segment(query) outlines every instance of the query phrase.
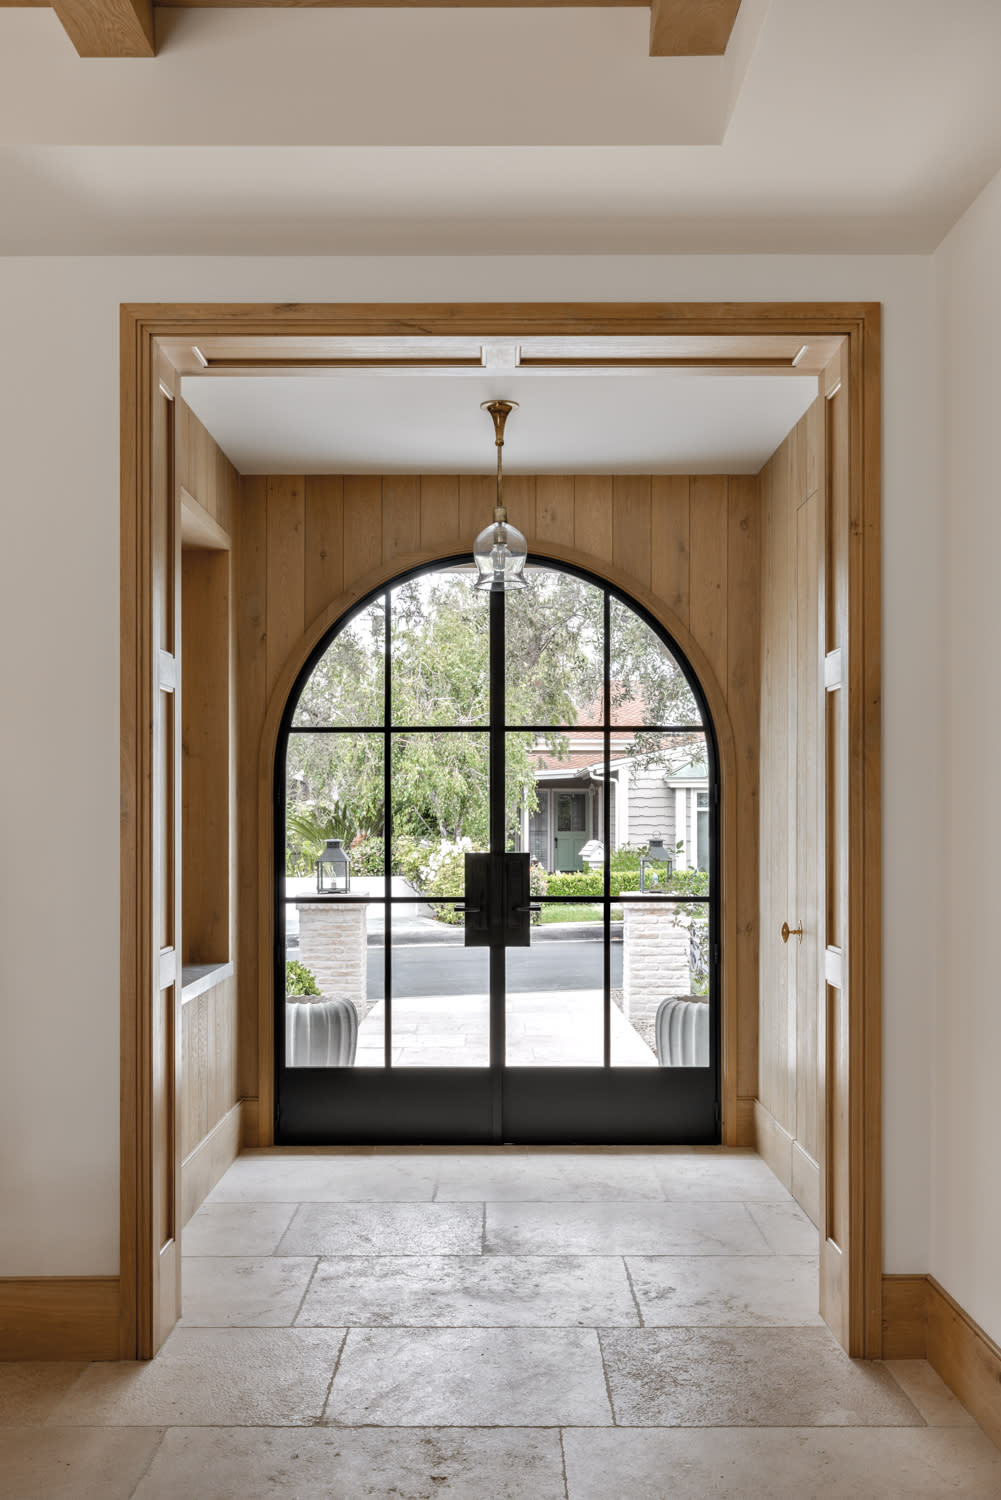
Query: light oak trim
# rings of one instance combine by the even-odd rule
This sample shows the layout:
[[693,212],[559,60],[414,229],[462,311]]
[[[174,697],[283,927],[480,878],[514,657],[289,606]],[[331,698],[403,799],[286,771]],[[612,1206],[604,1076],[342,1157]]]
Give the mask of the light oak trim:
[[183,549],[231,550],[231,535],[183,485],[179,487],[181,512],[181,539]]
[[759,1100],[754,1100],[754,1136],[751,1143],[815,1225],[820,1223],[820,1167]]
[[930,1274],[927,1279],[927,1359],[996,1445],[1001,1447],[1001,1348]]
[[[148,421],[150,380],[158,338],[195,344],[216,336],[498,336],[754,335],[836,336],[845,338],[853,375],[853,458],[851,480],[854,533],[848,573],[860,661],[850,678],[854,748],[848,779],[854,818],[862,833],[853,843],[854,884],[864,887],[849,911],[853,1026],[850,1170],[854,1211],[847,1251],[851,1290],[846,1342],[852,1353],[875,1357],[882,1348],[881,1120],[880,1113],[881,974],[879,698],[880,636],[880,307],[867,302],[735,303],[535,303],[516,304],[135,304],[122,307],[121,433],[122,437],[122,881],[122,1349],[136,1351],[137,1333],[150,1326],[152,1289],[136,1248],[148,1244],[148,1203],[151,1186],[144,1140],[150,1103],[139,996],[149,993],[152,918],[148,889],[152,850],[147,801],[151,757],[148,652],[151,612],[148,571]],[[260,1099],[261,1126],[269,1119],[268,1101]]]
[[1001,1349],[934,1277],[929,1275],[883,1275],[882,1298],[883,1359],[926,1359],[999,1448],[1001,1445]]
[[156,54],[153,8],[152,0],[56,0],[52,7],[80,56],[84,58],[151,58]]
[[243,1103],[238,1100],[185,1158],[181,1166],[181,1201],[180,1224],[185,1226],[240,1153],[243,1136]]
[[229,961],[220,964],[207,973],[187,984],[182,984],[182,1004],[190,1001],[209,991],[228,979],[233,977],[235,973],[235,966],[233,962]]
[[0,1360],[63,1360],[118,1360],[120,1349],[120,1280],[117,1276],[87,1277],[0,1278]]
[[650,56],[720,56],[724,54],[740,8],[741,0],[651,0]]
[[882,1297],[883,1359],[925,1359],[927,1350],[927,1326],[928,1280],[927,1275],[898,1275],[884,1274],[882,1281]]

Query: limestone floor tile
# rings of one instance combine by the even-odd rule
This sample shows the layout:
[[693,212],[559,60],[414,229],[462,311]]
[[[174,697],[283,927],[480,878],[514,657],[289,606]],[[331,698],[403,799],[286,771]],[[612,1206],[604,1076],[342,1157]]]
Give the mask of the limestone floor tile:
[[752,1152],[729,1151],[718,1153],[669,1153],[656,1157],[652,1162],[665,1196],[670,1199],[713,1201],[747,1201],[792,1202],[791,1196],[761,1157]]
[[315,1422],[320,1415],[343,1340],[344,1330],[312,1329],[177,1328],[151,1363],[106,1363],[90,1365],[50,1419],[57,1426],[224,1425],[303,1425]]
[[541,1426],[605,1424],[612,1421],[595,1330],[513,1329],[351,1329],[348,1335],[323,1419],[339,1425],[430,1426]]
[[622,1259],[598,1257],[406,1256],[321,1260],[297,1320],[298,1326],[479,1326],[510,1327],[637,1326],[639,1322]]
[[135,1495],[135,1500],[281,1500],[388,1500],[560,1500],[565,1497],[559,1433],[521,1429],[315,1429],[307,1430],[195,1429],[171,1428]]
[[261,1256],[273,1254],[295,1211],[296,1203],[212,1202],[204,1203],[185,1226],[182,1233],[182,1253],[186,1256]]
[[823,1326],[818,1310],[819,1290],[818,1256],[677,1256],[628,1257],[627,1266],[645,1326]]
[[778,1255],[801,1255],[818,1254],[818,1230],[795,1201],[790,1199],[787,1203],[748,1203],[748,1211],[760,1229],[771,1250]]
[[396,1203],[302,1203],[279,1245],[279,1255],[322,1255],[479,1254],[482,1247],[482,1208],[478,1204]]
[[978,1425],[972,1415],[946,1385],[927,1360],[896,1360],[884,1362],[887,1368],[930,1426],[959,1427],[974,1427]]
[[86,1363],[42,1362],[0,1362],[0,1426],[23,1426],[40,1424],[46,1419],[87,1367]]
[[245,1153],[234,1162],[206,1200],[211,1203],[249,1201],[260,1202],[421,1201],[429,1201],[434,1194],[437,1166],[434,1158],[411,1155],[386,1156],[351,1153],[300,1153],[282,1150]]
[[623,1426],[923,1426],[920,1415],[882,1365],[850,1360],[826,1328],[672,1329],[608,1330],[600,1338],[616,1422]]
[[220,1327],[235,1326],[292,1326],[316,1265],[316,1258],[282,1257],[245,1258],[227,1257],[189,1257],[184,1258],[182,1279],[183,1309],[182,1326]]
[[439,1165],[437,1201],[536,1201],[659,1200],[663,1196],[654,1163],[641,1156],[570,1154],[513,1153],[509,1155],[490,1154],[444,1158]]
[[567,1254],[624,1255],[664,1254],[717,1255],[760,1255],[768,1253],[769,1245],[743,1205],[735,1203],[595,1202],[581,1204],[567,1203],[487,1203],[485,1251],[496,1254],[559,1255]]
[[0,1500],[78,1500],[91,1496],[105,1500],[129,1500],[163,1436],[163,1429],[153,1427],[121,1428],[112,1431],[102,1428],[79,1428],[57,1429],[50,1427],[0,1428]]
[[569,1500],[754,1500],[767,1496],[769,1500],[942,1500],[946,1495],[991,1500],[1001,1494],[1001,1454],[980,1431],[936,1429],[766,1430],[716,1428],[710,1431],[593,1429],[564,1432]]

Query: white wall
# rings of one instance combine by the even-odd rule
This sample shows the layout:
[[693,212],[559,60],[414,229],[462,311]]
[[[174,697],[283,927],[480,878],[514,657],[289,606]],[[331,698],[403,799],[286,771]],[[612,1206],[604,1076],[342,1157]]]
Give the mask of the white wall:
[[[4,526],[0,571],[0,665],[5,729],[0,770],[0,1175],[4,1202],[23,1205],[0,1221],[0,1275],[113,1273],[118,1263],[118,1060],[118,303],[133,300],[787,300],[866,299],[885,303],[884,669],[885,779],[885,1261],[888,1271],[919,1271],[928,1265],[929,1029],[938,963],[936,925],[939,828],[928,828],[928,791],[942,783],[940,741],[929,729],[929,713],[940,700],[942,603],[939,578],[938,419],[934,381],[934,270],[928,257],[716,257],[461,259],[10,259],[0,262],[0,408]],[[50,851],[58,844],[81,850],[70,882],[52,880]],[[995,1093],[986,1081],[980,1099],[967,1096],[967,1109],[989,1110]]]
[[1001,1341],[1001,1153],[998,1148],[1001,1113],[1001,982],[996,954],[1001,901],[1001,783],[996,773],[1001,759],[1001,268],[1001,173],[954,228],[936,256],[943,332],[943,402],[945,414],[943,545],[946,560],[946,690],[939,705],[945,727],[947,793],[945,842],[936,860],[948,874],[943,903],[943,977],[936,1020],[933,1111],[931,1272],[995,1340]]

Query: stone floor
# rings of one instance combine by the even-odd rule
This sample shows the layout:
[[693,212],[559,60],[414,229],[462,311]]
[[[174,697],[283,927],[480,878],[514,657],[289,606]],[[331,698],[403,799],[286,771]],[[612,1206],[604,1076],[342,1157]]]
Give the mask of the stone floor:
[[501,1150],[252,1152],[238,1159],[184,1232],[185,1318],[151,1364],[0,1365],[0,1497],[14,1500],[431,1500],[688,1500],[743,1496],[785,1500],[1001,1495],[1001,1455],[925,1363],[863,1364],[845,1357],[816,1314],[816,1232],[756,1155],[715,1150]]
[[[600,1066],[603,1058],[603,1002],[601,990],[510,993],[506,1001],[507,1063],[513,1066]],[[482,1067],[489,1062],[489,1009],[486,995],[450,995],[443,997],[393,997],[393,1066]],[[657,1067],[656,1056],[615,1004],[610,1009],[612,1063],[617,1066]],[[384,1066],[385,1005],[380,999],[360,1024],[355,1067]]]

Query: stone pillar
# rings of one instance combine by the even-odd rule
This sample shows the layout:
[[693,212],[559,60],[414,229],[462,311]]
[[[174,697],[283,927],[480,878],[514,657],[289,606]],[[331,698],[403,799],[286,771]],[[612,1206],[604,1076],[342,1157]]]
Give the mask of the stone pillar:
[[627,1019],[653,1022],[660,1001],[666,997],[690,995],[689,930],[675,921],[675,907],[655,898],[636,901],[623,900],[623,1010]]
[[297,904],[299,923],[299,959],[315,976],[322,995],[331,998],[347,998],[362,1007],[367,999],[367,908],[365,904],[339,904],[335,898],[328,903]]

